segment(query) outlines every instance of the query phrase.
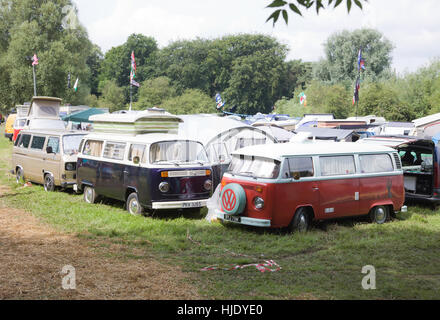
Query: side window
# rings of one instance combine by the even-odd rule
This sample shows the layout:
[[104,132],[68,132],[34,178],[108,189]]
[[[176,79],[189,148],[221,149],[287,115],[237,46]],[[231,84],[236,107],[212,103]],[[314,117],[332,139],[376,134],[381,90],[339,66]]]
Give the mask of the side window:
[[104,149],[103,157],[118,160],[123,160],[124,156],[125,148],[126,144],[124,143],[111,142],[107,142]]
[[31,136],[32,135],[27,134],[23,134],[21,138],[21,141],[19,143],[19,147],[24,148],[28,148],[30,142]]
[[389,172],[394,170],[392,161],[391,157],[387,154],[377,154],[375,155],[362,155],[358,158],[360,158],[361,172],[364,173],[372,173]]
[[59,152],[59,147],[60,141],[58,137],[50,137],[48,138],[47,147],[52,147],[52,152],[58,154]]
[[330,156],[328,157],[320,157],[321,174],[324,176],[330,176],[345,175],[354,174],[356,170],[355,169],[355,164],[353,156]]
[[21,138],[21,134],[18,134],[18,135],[14,144],[14,146],[19,146],[19,145]]
[[292,158],[288,158],[289,173],[289,177],[293,178],[310,177],[314,176],[314,170],[312,157],[296,157]]
[[83,153],[85,155],[97,157],[100,157],[101,155],[103,143],[103,141],[101,141],[87,140],[84,146]]
[[43,149],[46,138],[47,137],[41,136],[33,136],[32,142],[31,145],[31,149],[43,150],[41,149]]
[[143,164],[145,161],[145,145],[133,144],[130,147],[128,160],[130,161],[134,160],[132,159],[137,156],[141,161]]

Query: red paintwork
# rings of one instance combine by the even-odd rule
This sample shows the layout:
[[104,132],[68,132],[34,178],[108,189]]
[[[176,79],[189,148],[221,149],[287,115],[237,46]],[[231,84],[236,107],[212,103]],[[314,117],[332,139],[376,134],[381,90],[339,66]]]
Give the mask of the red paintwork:
[[13,137],[13,141],[15,142],[19,133],[22,129],[14,129]]
[[[393,176],[372,177],[345,179],[325,180],[284,183],[261,183],[257,181],[243,181],[238,178],[223,177],[222,184],[224,186],[230,183],[238,183],[244,188],[247,200],[243,215],[251,218],[270,219],[272,228],[285,227],[289,225],[297,209],[301,207],[309,207],[313,209],[315,220],[321,220],[368,214],[371,208],[380,205],[391,205],[396,212],[402,207],[405,199],[403,175],[391,175]],[[254,209],[253,200],[257,195],[265,200],[264,208],[260,210]],[[325,213],[325,208],[334,208],[334,213]],[[263,189],[261,194],[254,189],[260,185]],[[359,200],[355,200],[355,192],[359,192]]]

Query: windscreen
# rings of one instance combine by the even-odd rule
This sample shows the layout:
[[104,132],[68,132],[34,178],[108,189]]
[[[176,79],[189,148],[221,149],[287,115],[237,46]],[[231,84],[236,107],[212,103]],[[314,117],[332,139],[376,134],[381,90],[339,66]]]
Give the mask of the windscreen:
[[204,163],[208,162],[206,151],[202,144],[198,142],[192,141],[165,141],[152,144],[150,148],[150,161],[152,164],[169,163],[191,163],[195,162],[200,163]]
[[73,154],[77,154],[79,150],[79,146],[81,142],[81,141],[85,135],[67,135],[63,137],[63,146],[64,154],[72,155]]
[[250,176],[256,178],[260,178],[275,179],[279,176],[280,168],[280,161],[268,158],[250,156],[238,155],[234,155],[228,169],[228,173],[235,175]]

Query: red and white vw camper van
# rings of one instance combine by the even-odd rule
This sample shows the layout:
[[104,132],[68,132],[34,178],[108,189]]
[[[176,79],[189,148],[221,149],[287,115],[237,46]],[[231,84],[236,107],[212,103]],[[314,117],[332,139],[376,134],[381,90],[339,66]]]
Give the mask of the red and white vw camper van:
[[309,142],[252,146],[238,150],[233,154],[230,166],[221,183],[221,190],[217,215],[220,220],[247,225],[274,228],[288,227],[292,230],[307,230],[313,220],[322,220],[364,215],[369,215],[371,221],[381,224],[385,222],[397,211],[407,211],[404,205],[404,182],[400,158],[396,150],[387,147],[341,142]]

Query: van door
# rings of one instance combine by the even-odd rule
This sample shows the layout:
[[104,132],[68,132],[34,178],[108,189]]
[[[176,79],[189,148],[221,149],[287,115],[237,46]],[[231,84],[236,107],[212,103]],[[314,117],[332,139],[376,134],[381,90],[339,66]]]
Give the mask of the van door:
[[105,145],[103,155],[104,160],[100,164],[100,178],[97,182],[96,189],[97,193],[108,197],[120,200],[125,200],[124,177],[125,164],[123,162],[125,151],[126,143],[108,141]]
[[318,184],[320,199],[320,206],[319,215],[326,219],[359,215],[359,179],[356,173],[356,169],[354,155],[339,155],[337,156],[320,156],[319,159],[321,171],[321,178]]
[[44,160],[46,156],[45,150],[43,151],[46,139],[46,136],[40,135],[33,135],[29,151],[29,156],[27,160],[27,165],[30,169],[29,170],[29,176],[31,180],[37,183],[44,183],[44,177],[43,173],[44,165]]
[[[61,163],[60,146],[60,137],[49,137],[44,151],[46,152],[45,158],[44,169],[45,172],[49,172],[53,175],[54,179],[56,185],[59,185],[61,180],[60,173],[62,171],[60,167]],[[48,146],[52,149],[52,153],[47,153]]]

